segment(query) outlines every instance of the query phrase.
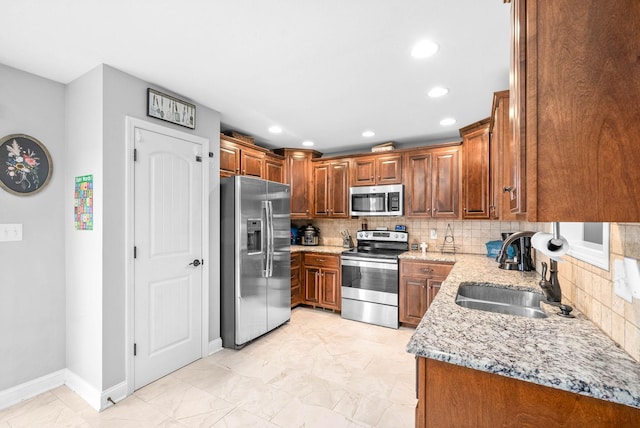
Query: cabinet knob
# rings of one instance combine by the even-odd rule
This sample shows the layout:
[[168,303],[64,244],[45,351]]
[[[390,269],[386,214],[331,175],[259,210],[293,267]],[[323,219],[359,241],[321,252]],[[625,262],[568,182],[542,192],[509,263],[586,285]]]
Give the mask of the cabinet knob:
[[370,179],[373,180],[374,180],[374,176],[371,176]]
[[381,176],[378,176],[378,180],[381,180]]
[[503,187],[503,192],[512,192],[513,190],[513,186],[507,186]]

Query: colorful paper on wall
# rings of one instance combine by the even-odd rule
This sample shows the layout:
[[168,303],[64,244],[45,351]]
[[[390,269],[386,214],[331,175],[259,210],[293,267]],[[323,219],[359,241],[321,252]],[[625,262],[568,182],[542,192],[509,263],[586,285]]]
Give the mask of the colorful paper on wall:
[[79,176],[75,178],[75,204],[74,208],[75,222],[75,230],[93,230],[93,175],[86,175],[84,176]]

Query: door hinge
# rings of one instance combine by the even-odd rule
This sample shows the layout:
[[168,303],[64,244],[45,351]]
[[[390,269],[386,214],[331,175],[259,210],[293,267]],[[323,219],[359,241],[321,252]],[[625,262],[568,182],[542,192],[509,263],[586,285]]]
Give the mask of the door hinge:
[[137,149],[134,149],[133,154],[133,159],[135,163],[137,160]]
[[200,156],[196,156],[196,161],[198,162],[202,162],[202,157]]
[[137,354],[137,345],[135,342],[133,347],[134,355],[135,357]]
[[137,256],[137,248],[138,247],[134,246],[133,253],[133,258],[135,259]]

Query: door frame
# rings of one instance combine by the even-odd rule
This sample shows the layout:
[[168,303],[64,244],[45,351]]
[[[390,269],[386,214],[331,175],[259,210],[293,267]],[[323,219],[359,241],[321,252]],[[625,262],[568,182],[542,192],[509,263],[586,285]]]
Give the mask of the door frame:
[[209,247],[209,174],[209,139],[144,120],[126,115],[125,122],[125,154],[126,158],[125,179],[125,239],[126,247],[124,252],[125,262],[125,379],[127,396],[133,394],[135,385],[134,378],[134,358],[133,354],[135,309],[134,300],[134,261],[133,254],[135,230],[134,213],[135,200],[134,163],[133,152],[136,137],[135,128],[141,128],[150,131],[189,141],[202,147],[202,241],[202,257],[204,261],[201,271],[202,296],[201,317],[202,326],[201,351],[201,358],[208,356],[209,340],[209,282],[211,261]]

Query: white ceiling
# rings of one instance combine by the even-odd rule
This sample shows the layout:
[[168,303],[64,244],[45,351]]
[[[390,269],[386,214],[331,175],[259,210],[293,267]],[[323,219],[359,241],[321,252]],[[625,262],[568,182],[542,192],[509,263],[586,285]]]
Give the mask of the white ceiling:
[[[509,5],[497,0],[65,0],[0,0],[0,63],[68,84],[102,62],[222,113],[222,130],[231,129],[254,136],[257,142],[270,147],[301,147],[302,140],[314,140],[316,149],[328,154],[358,149],[367,151],[375,144],[394,140],[399,146],[458,139],[458,128],[489,116],[493,92],[508,88],[509,48]],[[409,55],[414,43],[427,37],[441,46],[434,58],[416,60]],[[426,91],[439,84],[450,89],[449,95],[438,99],[427,98]],[[438,123],[446,116],[458,120],[453,126],[443,127]],[[280,135],[269,134],[268,127],[278,125],[284,129]],[[369,128],[377,134],[366,140],[360,134]]]

